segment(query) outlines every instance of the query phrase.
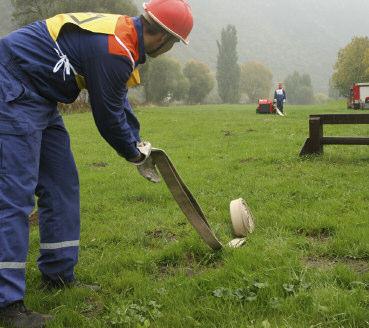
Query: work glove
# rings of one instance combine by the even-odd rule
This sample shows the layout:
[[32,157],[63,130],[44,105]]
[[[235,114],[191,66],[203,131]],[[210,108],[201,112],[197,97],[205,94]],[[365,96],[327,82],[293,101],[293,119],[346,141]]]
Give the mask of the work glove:
[[151,156],[147,158],[147,160],[142,164],[137,166],[138,172],[145,178],[151,182],[155,183],[159,183],[161,181],[160,176],[158,172]]
[[135,166],[136,164],[139,174],[141,175],[145,178],[151,182],[155,183],[159,183],[160,181],[160,176],[157,170],[151,155],[152,145],[148,142],[140,142],[137,146],[137,148],[144,157],[144,159],[138,162],[132,162]]
[[286,103],[286,99],[285,100],[284,98],[283,103]]

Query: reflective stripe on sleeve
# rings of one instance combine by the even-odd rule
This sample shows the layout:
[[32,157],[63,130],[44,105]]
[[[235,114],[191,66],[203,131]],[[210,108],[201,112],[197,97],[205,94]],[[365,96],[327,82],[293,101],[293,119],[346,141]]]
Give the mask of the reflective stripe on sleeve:
[[127,53],[128,54],[132,64],[133,70],[135,67],[135,62],[133,57],[130,51],[127,47],[117,35],[115,35],[115,38],[116,40],[122,47]]
[[24,262],[0,262],[0,269],[25,269],[26,265],[26,263]]
[[43,250],[52,250],[64,248],[71,247],[78,247],[79,245],[79,240],[74,240],[76,241],[68,241],[56,243],[41,243],[40,245],[40,249]]

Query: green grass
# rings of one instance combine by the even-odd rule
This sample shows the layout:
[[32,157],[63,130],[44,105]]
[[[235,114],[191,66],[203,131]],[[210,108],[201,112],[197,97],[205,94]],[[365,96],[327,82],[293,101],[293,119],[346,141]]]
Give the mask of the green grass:
[[[35,263],[38,252],[38,234],[36,226],[32,228],[27,283],[28,287],[26,302],[33,309],[54,314],[56,318],[48,327],[235,327],[369,327],[369,149],[365,146],[326,146],[324,156],[301,159],[298,155],[308,133],[308,115],[316,113],[346,113],[344,103],[332,103],[322,106],[287,106],[288,117],[255,115],[255,106],[209,106],[137,109],[137,113],[142,125],[142,136],[154,145],[167,151],[185,181],[201,205],[218,237],[225,243],[231,239],[229,201],[241,197],[246,199],[256,218],[256,229],[242,249],[212,252],[186,221],[164,184],[152,185],[137,174],[135,168],[117,156],[98,134],[90,113],[65,116],[80,174],[82,226],[80,261],[76,271],[81,281],[100,284],[104,289],[100,292],[75,289],[50,292],[39,289],[40,276]],[[326,135],[369,135],[368,125],[326,127]]]

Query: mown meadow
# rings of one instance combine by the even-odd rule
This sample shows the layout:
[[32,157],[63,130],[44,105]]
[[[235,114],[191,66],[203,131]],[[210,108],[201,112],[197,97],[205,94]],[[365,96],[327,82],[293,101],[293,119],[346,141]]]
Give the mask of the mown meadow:
[[[246,200],[255,215],[256,231],[247,238],[246,247],[215,252],[206,246],[187,221],[172,198],[164,183],[155,185],[148,182],[137,173],[135,168],[117,155],[98,134],[90,113],[66,115],[64,119],[70,133],[74,152],[80,175],[82,223],[80,261],[76,271],[79,279],[86,283],[98,283],[103,289],[98,292],[79,288],[49,291],[40,288],[40,276],[36,264],[39,243],[37,225],[33,224],[31,231],[26,304],[32,309],[52,314],[56,317],[47,327],[146,327],[169,328],[210,327],[369,327],[369,146],[326,146],[324,156],[299,158],[299,152],[308,134],[308,115],[320,113],[348,113],[343,101],[313,106],[287,106],[287,117],[255,114],[255,106],[237,105],[149,108],[137,108],[137,114],[142,124],[142,136],[156,147],[166,149],[184,180],[201,205],[218,237],[225,243],[232,238],[229,210],[229,201],[241,197]],[[369,126],[332,126],[326,128],[326,135],[369,135]]]

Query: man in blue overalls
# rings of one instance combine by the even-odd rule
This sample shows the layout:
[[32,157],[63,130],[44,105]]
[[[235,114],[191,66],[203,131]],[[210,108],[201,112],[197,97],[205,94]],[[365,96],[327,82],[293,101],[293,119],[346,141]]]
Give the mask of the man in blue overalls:
[[149,160],[150,143],[139,144],[139,124],[127,99],[127,86],[138,83],[137,66],[145,62],[145,54],[155,57],[170,50],[177,41],[187,42],[193,25],[191,9],[185,0],[152,0],[144,4],[144,15],[137,17],[88,13],[64,14],[23,27],[0,40],[0,321],[16,327],[42,327],[51,317],[27,310],[23,303],[25,291],[25,273],[29,233],[28,217],[34,207],[34,194],[38,197],[38,204],[40,236],[40,256],[37,263],[46,286],[60,286],[71,285],[75,282],[74,271],[78,258],[80,227],[79,185],[77,170],[70,147],[69,137],[57,108],[57,102],[72,103],[77,97],[81,88],[86,87],[89,92],[92,111],[97,128],[104,139],[124,158],[137,165],[141,174],[150,180],[155,169]]
[[276,101],[278,109],[279,109],[282,114],[284,110],[284,105],[286,101],[286,93],[282,85],[282,83],[278,83],[278,86],[274,94],[274,100]]

